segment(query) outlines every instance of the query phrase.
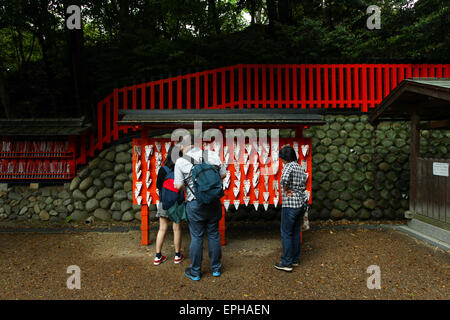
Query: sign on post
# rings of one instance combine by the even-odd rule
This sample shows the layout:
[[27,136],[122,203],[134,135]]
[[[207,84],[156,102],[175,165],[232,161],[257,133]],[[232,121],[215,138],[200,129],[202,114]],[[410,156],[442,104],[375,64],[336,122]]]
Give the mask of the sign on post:
[[449,163],[447,163],[433,162],[433,175],[440,176],[449,177]]

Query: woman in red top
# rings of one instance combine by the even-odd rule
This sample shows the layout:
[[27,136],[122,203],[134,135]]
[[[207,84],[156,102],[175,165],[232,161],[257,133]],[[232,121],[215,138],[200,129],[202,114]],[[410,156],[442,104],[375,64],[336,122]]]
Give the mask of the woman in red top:
[[[169,226],[170,221],[167,215],[167,211],[162,208],[162,202],[160,201],[157,208],[157,212],[156,217],[159,217],[159,230],[157,234],[156,241],[156,253],[154,261],[154,265],[158,265],[166,261],[167,257],[161,254],[161,252],[166,233]],[[181,248],[181,224],[173,223],[174,241],[175,252],[174,263],[181,263],[184,259],[184,255],[180,252]],[[177,150],[173,148],[178,148],[178,155],[181,151],[177,146],[171,146],[167,154],[164,164],[164,166],[173,171],[175,164],[173,160],[171,155],[176,154]],[[159,190],[159,194],[161,194],[163,184],[166,179],[167,172],[165,168],[161,167],[158,172],[156,184],[157,189]]]

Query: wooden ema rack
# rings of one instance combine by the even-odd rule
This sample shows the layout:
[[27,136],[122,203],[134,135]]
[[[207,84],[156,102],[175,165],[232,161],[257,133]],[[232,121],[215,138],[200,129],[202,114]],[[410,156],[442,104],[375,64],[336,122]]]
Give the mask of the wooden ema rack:
[[[260,210],[267,210],[269,205],[273,205],[277,208],[281,208],[282,202],[280,183],[281,174],[283,166],[281,160],[277,158],[279,149],[283,146],[289,144],[297,151],[299,162],[306,170],[308,174],[307,187],[309,194],[309,203],[311,203],[312,173],[311,138],[280,138],[277,147],[268,139],[268,153],[263,144],[259,152],[256,147],[240,146],[239,152],[235,153],[233,146],[228,148],[228,156],[224,153],[226,146],[219,149],[219,154],[228,171],[227,176],[224,180],[224,196],[221,200],[222,204],[222,218],[219,223],[219,229],[222,245],[226,244],[225,235],[225,213],[230,207],[252,206]],[[148,216],[149,212],[148,205],[159,203],[159,195],[156,188],[157,175],[159,168],[164,162],[171,143],[170,139],[148,138],[135,138],[133,142],[133,204],[141,204],[141,229],[142,233],[141,244],[146,245],[150,244],[149,234],[150,228]],[[207,148],[214,151],[214,144],[203,144],[203,149]],[[240,164],[235,164],[236,154],[240,160]],[[259,179],[256,178],[259,171]]]
[[75,175],[75,141],[71,139],[64,141],[46,141],[48,140],[32,141],[28,140],[24,141],[18,141],[10,139],[2,139],[0,146],[0,180],[60,180],[72,179]]

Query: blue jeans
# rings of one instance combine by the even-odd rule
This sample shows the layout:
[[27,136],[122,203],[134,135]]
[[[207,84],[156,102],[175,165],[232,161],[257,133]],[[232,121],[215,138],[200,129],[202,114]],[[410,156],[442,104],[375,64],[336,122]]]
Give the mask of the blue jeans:
[[293,263],[298,263],[299,260],[301,247],[300,242],[300,230],[306,208],[305,207],[299,208],[293,208],[283,207],[281,217],[281,232],[283,252],[282,251],[281,261],[284,266],[289,266]]
[[222,213],[220,201],[215,202],[208,205],[199,205],[197,200],[187,202],[186,207],[186,217],[189,224],[189,228],[191,239],[190,249],[191,269],[191,274],[194,276],[201,276],[201,270],[203,250],[203,237],[206,231],[208,242],[208,249],[212,272],[220,271],[222,266],[221,261],[222,254],[219,230],[219,223]]

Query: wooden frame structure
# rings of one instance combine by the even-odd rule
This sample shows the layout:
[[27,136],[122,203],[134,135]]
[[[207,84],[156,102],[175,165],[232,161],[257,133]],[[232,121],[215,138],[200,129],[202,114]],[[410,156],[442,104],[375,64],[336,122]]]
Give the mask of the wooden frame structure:
[[86,152],[79,140],[85,137],[92,125],[85,123],[85,117],[73,119],[69,118],[61,119],[35,119],[31,118],[25,119],[0,119],[0,181],[10,182],[17,181],[48,181],[69,180],[75,177],[77,158],[86,162]]
[[[222,136],[225,137],[224,130],[232,128],[261,128],[265,129],[294,128],[297,136],[293,138],[279,138],[277,147],[281,148],[285,144],[298,145],[299,162],[303,164],[308,174],[307,189],[310,195],[309,200],[311,204],[312,178],[312,147],[310,138],[302,138],[302,129],[311,125],[320,125],[325,123],[321,115],[294,111],[275,112],[267,110],[237,110],[232,112],[225,110],[190,110],[149,111],[122,111],[123,118],[119,121],[119,125],[131,125],[142,131],[142,138],[133,140],[133,196],[133,204],[141,204],[141,229],[142,233],[141,244],[146,245],[150,244],[149,234],[150,230],[148,205],[157,203],[159,195],[156,191],[155,184],[158,168],[163,159],[163,150],[167,153],[171,143],[170,139],[162,139],[148,138],[149,131],[160,128],[171,129],[183,128],[188,130],[194,128],[194,121],[202,121],[202,129],[215,128],[222,132]],[[264,181],[255,182],[245,190],[245,180],[231,178],[231,182],[238,183],[230,188],[226,185],[225,196],[221,199],[222,205],[222,218],[219,224],[222,245],[226,244],[225,235],[225,214],[232,199],[235,206],[254,204],[264,206],[267,211],[268,204],[281,205],[279,178],[281,174],[281,166],[274,171],[273,166],[267,167],[267,158],[261,164],[261,173],[264,177]],[[249,185],[257,169],[259,179],[259,164],[252,163],[253,173],[248,172],[250,164],[249,158],[255,155],[261,161],[262,154],[254,149],[254,153],[248,152],[247,160],[242,161],[245,151],[241,152],[236,159],[234,147],[230,147],[231,158],[238,161],[238,167],[234,161],[234,166],[228,161],[224,161],[230,175],[245,175]],[[224,144],[221,148],[217,150],[224,159]],[[249,161],[245,170],[243,162]],[[273,162],[278,166],[281,161],[277,160]],[[268,143],[268,147],[273,151],[273,146]],[[241,145],[241,150],[247,149],[248,143],[245,148]],[[270,156],[267,150],[267,157],[273,157],[274,153]],[[249,193],[250,187],[254,193]]]
[[369,116],[369,120],[374,126],[383,121],[411,121],[410,187],[410,209],[414,218],[441,228],[450,231],[450,182],[449,171],[450,159],[426,159],[420,157],[420,130],[431,130],[450,129],[450,79],[422,78],[412,78],[404,81],[394,90],[383,101]]

